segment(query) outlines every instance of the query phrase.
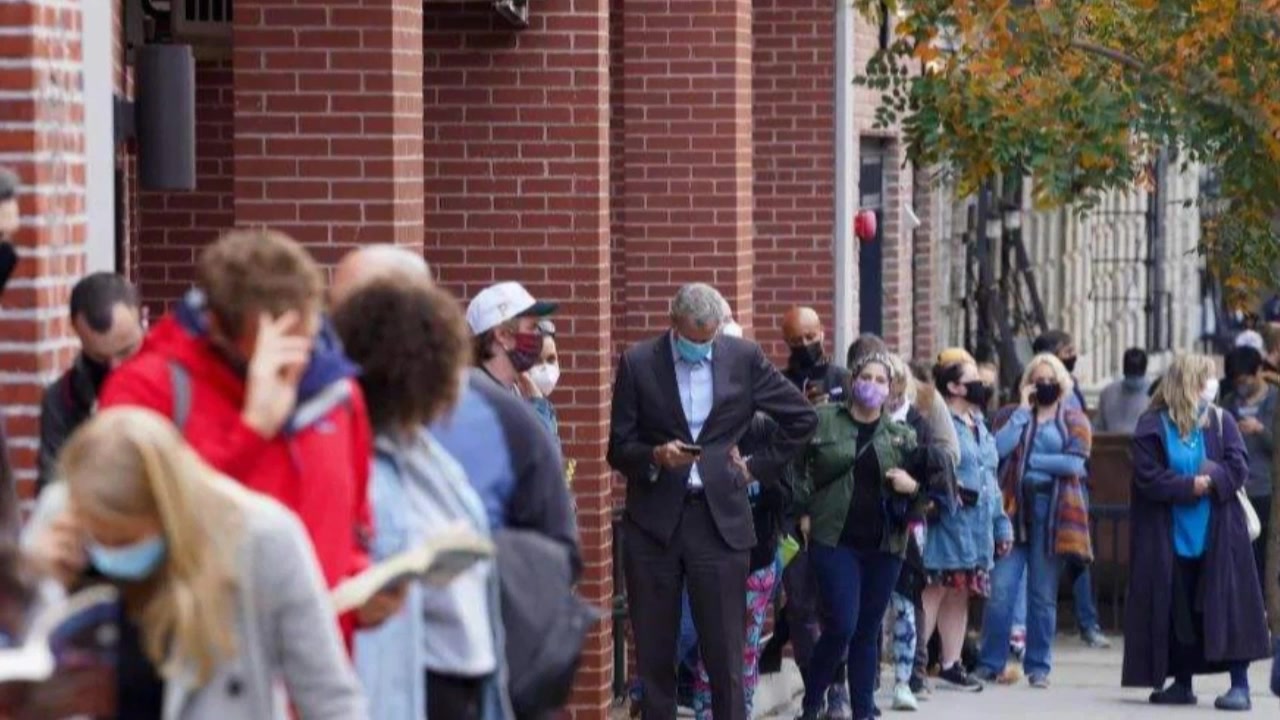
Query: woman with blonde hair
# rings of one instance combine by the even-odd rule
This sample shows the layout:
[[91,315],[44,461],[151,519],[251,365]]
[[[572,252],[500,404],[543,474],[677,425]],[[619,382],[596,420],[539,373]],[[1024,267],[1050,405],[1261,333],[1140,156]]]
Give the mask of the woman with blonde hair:
[[61,482],[46,489],[39,518],[28,531],[30,552],[48,568],[62,570],[64,580],[101,579],[120,586],[124,612],[117,681],[118,717],[175,720],[289,717],[277,683],[281,681],[299,719],[358,720],[368,717],[365,702],[344,651],[326,587],[305,531],[297,517],[273,500],[247,490],[205,465],[166,418],[142,408],[121,407],[103,410],[75,433],[61,453]]
[[1092,431],[1086,414],[1064,401],[1071,396],[1075,385],[1064,364],[1054,355],[1045,353],[1035,356],[1026,367],[1020,385],[1020,405],[999,411],[993,421],[997,451],[1001,457],[1000,482],[1003,504],[1013,526],[1014,542],[1010,552],[997,562],[992,577],[992,597],[985,610],[981,658],[977,674],[980,679],[993,681],[1005,671],[1016,606],[1022,586],[1027,588],[1027,632],[1024,665],[1031,687],[1047,688],[1056,623],[1057,592],[1062,560],[1070,556],[1087,563],[1092,559],[1083,476],[1091,449]]
[[1249,471],[1243,439],[1234,419],[1214,405],[1219,387],[1213,362],[1205,356],[1186,354],[1174,359],[1156,393],[1150,410],[1140,418],[1130,446],[1134,472],[1130,505],[1131,536],[1129,585],[1125,613],[1123,686],[1155,688],[1149,702],[1159,705],[1194,705],[1197,700],[1191,687],[1194,674],[1230,673],[1231,689],[1214,703],[1219,710],[1242,711],[1251,709],[1247,672],[1249,662],[1270,656],[1264,604],[1239,491],[1248,481]]

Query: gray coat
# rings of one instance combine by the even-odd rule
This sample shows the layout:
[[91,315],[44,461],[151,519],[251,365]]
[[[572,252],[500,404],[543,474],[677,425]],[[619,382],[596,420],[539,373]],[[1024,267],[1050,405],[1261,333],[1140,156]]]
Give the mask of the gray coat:
[[[272,499],[236,487],[231,490],[243,498],[245,534],[240,556],[236,626],[237,656],[224,662],[202,688],[181,679],[166,682],[163,720],[224,720],[234,718],[288,719],[285,692],[302,720],[363,720],[369,717],[365,700],[342,643],[332,605],[307,535],[300,521],[291,512]],[[28,541],[66,505],[65,486],[60,482],[50,485],[40,497],[38,508],[23,536]]]

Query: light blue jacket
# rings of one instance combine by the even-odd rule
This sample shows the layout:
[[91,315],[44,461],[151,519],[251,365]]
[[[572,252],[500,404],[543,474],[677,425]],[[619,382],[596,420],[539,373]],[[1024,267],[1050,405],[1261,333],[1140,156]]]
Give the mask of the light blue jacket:
[[[411,585],[403,610],[377,628],[356,633],[354,649],[355,665],[369,701],[371,720],[421,720],[426,717],[425,644],[421,588],[417,583]],[[372,559],[376,562],[411,547],[415,538],[422,538],[429,532],[421,518],[412,515],[400,462],[388,443],[379,442],[374,457],[369,489],[375,529],[371,550]],[[490,616],[498,668],[485,684],[483,720],[512,720],[514,716],[506,691],[507,677],[498,577],[494,571],[489,587]],[[443,476],[441,484],[457,488],[477,530],[487,535],[490,531],[484,506],[468,482],[460,466],[424,429],[432,463]]]
[[954,470],[959,487],[976,492],[980,495],[976,505],[967,508],[961,504],[953,513],[944,510],[939,520],[928,527],[923,559],[924,567],[929,571],[989,569],[994,565],[995,542],[1009,542],[1013,540],[1012,526],[1003,508],[1003,502],[996,475],[999,459],[994,438],[980,419],[976,424],[979,433],[976,439],[973,430],[953,412],[952,419],[960,446],[960,462]]

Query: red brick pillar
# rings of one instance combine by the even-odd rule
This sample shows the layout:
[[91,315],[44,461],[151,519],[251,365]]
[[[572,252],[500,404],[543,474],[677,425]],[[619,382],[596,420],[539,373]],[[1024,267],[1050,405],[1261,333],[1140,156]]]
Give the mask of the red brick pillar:
[[[774,359],[784,363],[787,353],[779,328],[783,314],[795,305],[812,305],[822,317],[830,345],[834,345],[836,312],[835,269],[833,247],[835,156],[833,103],[835,26],[831,3],[825,0],[758,0],[754,2],[753,84],[755,207],[755,302],[756,337]],[[832,347],[837,357],[843,358],[844,350]]]
[[752,24],[752,0],[724,0],[715,3],[660,0],[628,0],[622,5],[623,59],[623,228],[625,236],[627,331],[641,337],[668,325],[669,299],[679,286],[692,280],[714,284],[729,301],[740,324],[751,326],[753,313]]
[[[506,280],[521,281],[534,295],[561,303],[556,321],[563,378],[551,399],[557,407],[565,456],[577,462],[573,486],[585,567],[579,593],[606,612],[611,609],[613,585],[610,473],[604,461],[613,368],[610,313],[608,0],[539,0],[530,3],[530,27],[517,31],[500,19],[487,2],[429,2],[424,5],[424,134],[426,210],[424,253],[443,283],[465,301],[489,284]],[[576,720],[604,720],[608,715],[613,677],[611,624],[607,616],[590,635],[570,709]]]
[[369,0],[361,3],[317,1],[299,4],[290,0],[243,0],[236,4],[234,23],[234,87],[235,221],[241,225],[268,225],[296,236],[324,263],[332,263],[354,245],[391,242],[421,248],[423,221],[422,149],[422,0]]
[[0,88],[5,94],[0,132],[0,162],[17,172],[23,183],[19,198],[23,226],[14,239],[21,258],[0,305],[0,331],[7,345],[0,355],[0,401],[9,438],[8,451],[17,472],[21,496],[31,496],[38,439],[38,413],[41,390],[70,360],[74,351],[65,310],[71,287],[84,269],[85,190],[81,36],[81,13],[78,4],[49,0],[16,0],[0,4],[0,24],[7,32],[0,46]]

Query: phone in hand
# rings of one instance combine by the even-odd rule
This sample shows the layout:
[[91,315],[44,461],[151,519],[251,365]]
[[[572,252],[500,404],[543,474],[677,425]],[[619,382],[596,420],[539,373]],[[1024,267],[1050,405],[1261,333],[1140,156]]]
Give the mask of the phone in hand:
[[696,457],[700,457],[702,453],[702,447],[698,445],[681,444],[680,449],[682,453]]

